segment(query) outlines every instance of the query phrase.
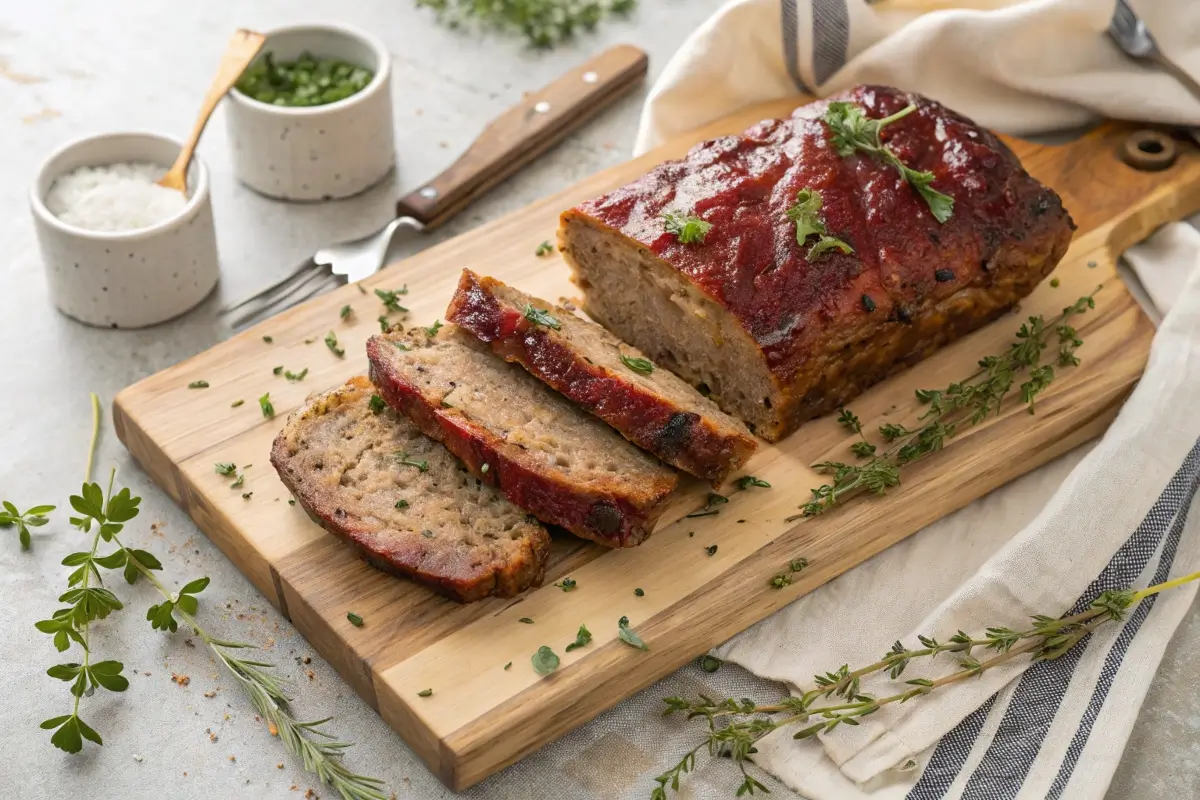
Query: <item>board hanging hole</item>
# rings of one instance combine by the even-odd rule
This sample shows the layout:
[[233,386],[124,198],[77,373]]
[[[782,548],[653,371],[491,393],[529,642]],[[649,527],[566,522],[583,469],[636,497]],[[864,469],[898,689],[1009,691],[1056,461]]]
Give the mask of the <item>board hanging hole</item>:
[[1169,168],[1174,162],[1177,156],[1177,149],[1174,141],[1167,135],[1159,131],[1146,129],[1133,132],[1125,140],[1122,146],[1122,159],[1133,168],[1142,171],[1160,171]]

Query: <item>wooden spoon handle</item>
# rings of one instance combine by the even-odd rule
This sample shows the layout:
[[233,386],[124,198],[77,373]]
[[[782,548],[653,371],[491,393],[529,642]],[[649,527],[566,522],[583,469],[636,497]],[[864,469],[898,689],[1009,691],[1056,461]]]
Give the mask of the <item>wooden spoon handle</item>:
[[524,97],[520,103],[493,120],[463,154],[443,172],[397,202],[398,215],[412,217],[431,228],[441,224],[472,201],[520,169],[643,80],[647,72],[648,60],[645,52],[631,45],[618,45],[577,67],[543,88]]
[[186,190],[186,172],[200,137],[209,119],[219,102],[235,83],[263,46],[265,39],[263,34],[239,28],[231,39],[217,69],[216,75],[205,96],[192,130],[173,165],[158,183],[163,186],[181,191]]

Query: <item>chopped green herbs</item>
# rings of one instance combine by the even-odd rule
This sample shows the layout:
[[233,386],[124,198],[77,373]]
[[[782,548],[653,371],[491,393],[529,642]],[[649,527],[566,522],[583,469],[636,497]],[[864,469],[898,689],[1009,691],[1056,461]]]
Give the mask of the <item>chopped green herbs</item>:
[[534,624],[534,620],[528,617],[519,618],[518,622],[526,624]]
[[624,355],[620,355],[620,359],[623,364],[634,372],[645,375],[650,375],[654,370],[654,364],[646,358],[632,358]]
[[439,319],[431,326],[422,328],[426,335],[432,338],[437,336],[438,332],[444,325]]
[[842,101],[830,103],[823,119],[832,131],[832,143],[841,157],[848,157],[856,151],[861,151],[880,159],[896,168],[901,175],[926,203],[934,217],[942,224],[953,215],[954,199],[932,188],[931,184],[935,177],[932,172],[909,169],[890,149],[883,145],[880,136],[881,129],[916,110],[916,105],[910,105],[896,113],[878,120],[868,118],[862,108],[852,103]]
[[1049,285],[1053,288],[1057,288],[1060,286],[1060,282],[1059,278],[1055,277],[1050,280]]
[[307,367],[298,373],[294,373],[290,371],[284,371],[284,377],[288,380],[294,382],[302,381],[305,378],[309,371]]
[[345,353],[344,349],[339,346],[338,340],[336,335],[332,330],[324,337],[324,341],[329,350],[338,357],[340,358],[344,357]]
[[238,399],[231,403],[230,408],[237,408],[243,405],[245,401],[242,399]]
[[781,589],[791,584],[792,580],[792,575],[801,571],[808,566],[808,560],[802,557],[793,560],[789,563],[787,571],[777,574],[770,580],[769,584],[772,588]]
[[382,412],[387,408],[386,403],[380,395],[376,394],[372,394],[368,404],[371,412],[376,415]]
[[629,621],[626,616],[622,616],[618,622],[618,635],[621,640],[631,646],[641,650],[648,651],[648,647],[638,634],[629,626]]
[[439,21],[451,28],[480,28],[488,31],[509,32],[520,32],[531,47],[548,49],[574,38],[575,34],[591,30],[606,16],[625,16],[637,6],[637,0],[567,0],[490,0],[484,3],[477,0],[417,0],[417,5],[433,9]]
[[510,662],[507,662],[503,669],[507,671],[511,668],[513,661],[508,661]]
[[254,100],[273,105],[295,107],[319,106],[344,100],[365,88],[374,78],[373,72],[367,68],[335,58],[319,58],[306,51],[294,60],[276,62],[273,52],[268,51],[247,68],[236,84],[238,91]]
[[436,533],[429,529],[423,529],[421,532],[422,536],[426,538],[436,538]]
[[210,384],[205,380],[197,380],[188,384],[187,387],[189,389],[200,389],[209,388]]
[[248,500],[252,498],[253,493],[252,491],[250,492],[246,492],[241,495],[244,500]]
[[547,255],[553,252],[553,247],[550,242],[547,240],[539,244],[535,251],[535,256],[540,257]]
[[424,698],[432,696],[433,692],[432,688],[428,688],[417,693],[417,696]]
[[712,229],[712,224],[695,215],[669,211],[662,214],[666,233],[675,235],[681,244],[703,244],[708,232]]
[[646,594],[643,589],[639,587],[634,589],[634,595],[638,597],[642,597]]
[[771,484],[752,475],[741,476],[737,481],[738,488],[745,490],[752,487],[763,488],[771,488]]
[[345,304],[340,310],[339,314],[340,318],[344,321],[348,321],[353,314],[353,310],[350,304]]
[[229,488],[241,488],[244,484],[244,473],[240,473],[234,482],[230,484]]
[[705,548],[707,555],[711,556],[715,555],[718,549],[718,545],[714,544]]
[[390,321],[386,315],[380,315],[378,318],[378,322],[380,326],[381,332],[386,333],[390,327]]
[[269,392],[258,398],[261,412],[264,418],[270,419],[275,416],[275,410],[270,400]]
[[409,310],[399,303],[399,296],[408,294],[408,290],[405,284],[401,289],[391,290],[375,289],[374,293],[386,307],[389,313],[405,313]]
[[405,352],[408,352],[412,349],[404,343],[399,341],[392,341],[393,345],[398,349]]
[[539,309],[528,303],[524,309],[523,316],[525,319],[538,325],[551,328],[555,330],[560,330],[561,326],[560,322],[548,312]]
[[575,641],[567,645],[565,649],[568,652],[584,647],[592,641],[592,635],[585,624],[580,624]]
[[566,577],[560,582],[554,584],[554,586],[560,588],[565,592],[573,590],[577,587],[577,583],[574,578]]
[[220,475],[227,476],[235,474],[236,470],[236,465],[232,462],[216,462],[214,465],[214,471]]
[[284,367],[281,365],[273,368],[272,372],[275,376],[279,376],[283,373]]
[[717,493],[711,492],[708,495],[705,506],[700,510],[686,515],[687,518],[692,518],[716,515],[719,511],[716,507],[729,502],[727,498]]
[[364,624],[363,618],[359,615],[353,612],[348,612],[346,615],[347,619],[353,626],[361,628]]
[[404,499],[400,499],[393,505],[397,509],[404,509],[409,507],[409,502]]
[[810,236],[818,236],[817,240],[809,249],[806,256],[807,260],[814,261],[827,250],[836,249],[844,253],[852,253],[853,249],[849,244],[835,237],[829,236],[825,225],[819,215],[823,200],[819,192],[813,189],[806,188],[798,191],[796,203],[785,212],[787,217],[795,223],[797,244],[803,247]]
[[262,335],[262,341],[269,344],[273,343],[273,337],[272,337],[268,335],[264,335],[263,337]]
[[429,468],[429,462],[426,460],[414,460],[409,458],[409,454],[406,452],[401,452],[397,454],[398,461],[403,465],[415,467],[421,472],[428,472]]
[[531,658],[531,662],[538,675],[544,676],[549,674],[558,668],[560,661],[559,657],[554,653],[550,647],[542,645]]

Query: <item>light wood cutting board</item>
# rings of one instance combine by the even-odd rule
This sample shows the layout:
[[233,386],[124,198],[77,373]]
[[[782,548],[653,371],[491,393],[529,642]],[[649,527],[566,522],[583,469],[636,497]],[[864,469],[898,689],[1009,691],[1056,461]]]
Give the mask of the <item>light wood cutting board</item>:
[[[1080,228],[1057,273],[1057,289],[1044,282],[1019,310],[870,391],[851,405],[871,430],[883,421],[910,422],[915,414],[914,388],[943,386],[972,373],[978,357],[1005,349],[1024,314],[1052,314],[1103,283],[1095,311],[1079,319],[1082,366],[1062,371],[1031,416],[1017,404],[956,440],[946,450],[905,470],[902,485],[882,498],[861,498],[815,519],[785,522],[823,479],[807,466],[830,457],[844,459],[849,437],[830,417],[814,421],[780,444],[762,447],[744,471],[771,482],[773,489],[723,490],[731,499],[714,517],[680,518],[704,504],[706,486],[688,485],[653,536],[639,548],[617,552],[571,538],[556,539],[545,586],[516,599],[494,599],[463,606],[370,568],[288,502],[289,495],[268,464],[268,447],[286,417],[309,392],[330,388],[365,369],[364,341],[378,330],[379,301],[353,285],[294,309],[127,389],[114,402],[115,429],[140,464],[451,788],[466,788],[591,718],[788,603],[930,523],[1103,431],[1141,374],[1154,330],[1115,274],[1115,255],[1159,226],[1200,209],[1200,152],[1181,141],[1179,160],[1165,172],[1138,172],[1116,156],[1131,127],[1110,124],[1065,147],[1011,142],[1029,171],[1059,192]],[[783,101],[743,111],[511,215],[396,264],[366,282],[365,289],[408,287],[409,321],[427,325],[442,314],[463,266],[489,274],[550,300],[573,295],[566,268],[557,255],[539,258],[533,253],[541,241],[554,238],[558,211],[629,181],[659,161],[679,156],[695,141],[742,130],[762,118],[786,115],[798,103]],[[562,667],[544,679],[533,671],[529,657],[543,644],[562,656]],[[783,591],[769,587],[771,577],[800,555],[811,564]],[[252,463],[242,489],[213,472],[217,461]],[[617,619],[625,614],[649,645],[648,653],[617,640]],[[565,653],[581,622],[595,634],[591,646]],[[292,383],[271,373],[277,365],[310,371],[303,382]],[[255,399],[268,390],[278,415],[264,420]],[[347,352],[340,360],[321,341],[332,329]],[[551,584],[569,574],[579,586],[568,594]],[[346,324],[337,313],[348,302],[356,313]],[[367,620],[362,629],[350,626],[348,610]],[[202,378],[212,388],[189,391],[188,383]]]

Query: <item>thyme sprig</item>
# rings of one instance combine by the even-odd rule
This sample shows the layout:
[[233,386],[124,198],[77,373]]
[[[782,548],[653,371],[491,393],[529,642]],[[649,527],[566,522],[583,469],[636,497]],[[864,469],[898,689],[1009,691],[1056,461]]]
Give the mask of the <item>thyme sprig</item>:
[[1041,316],[1032,316],[1021,326],[1007,352],[983,358],[972,376],[939,390],[917,389],[915,397],[927,407],[913,428],[888,422],[877,429],[885,444],[882,450],[866,438],[860,419],[849,409],[842,409],[837,422],[861,438],[850,446],[852,453],[867,462],[853,464],[829,460],[813,465],[818,472],[832,475],[832,480],[812,490],[812,499],[800,507],[802,512],[785,521],[817,515],[862,491],[881,495],[900,483],[901,468],[943,448],[946,442],[1001,410],[1002,402],[1022,376],[1026,379],[1018,385],[1021,400],[1033,414],[1037,397],[1055,378],[1055,366],[1042,362],[1044,351],[1057,339],[1056,366],[1066,368],[1080,363],[1075,351],[1083,342],[1067,320],[1094,308],[1094,292],[1077,300],[1048,322]]
[[[859,725],[861,719],[890,704],[901,703],[929,694],[1026,655],[1033,661],[1053,660],[1065,654],[1105,623],[1123,621],[1129,609],[1150,596],[1200,579],[1200,571],[1140,590],[1109,590],[1097,597],[1083,613],[1063,617],[1033,616],[1031,627],[1019,631],[1004,627],[988,627],[982,634],[972,635],[960,630],[943,642],[932,637],[918,636],[919,647],[910,649],[898,640],[878,661],[852,671],[847,665],[814,677],[814,686],[805,692],[762,706],[747,698],[718,700],[701,694],[695,702],[681,697],[666,697],[664,716],[682,712],[688,719],[703,718],[708,730],[706,737],[656,779],[650,800],[666,800],[668,788],[677,792],[682,777],[695,769],[697,754],[706,746],[711,756],[730,757],[739,768],[743,778],[737,796],[768,790],[746,772],[746,761],[756,752],[755,745],[760,738],[783,727],[802,726],[792,734],[794,739],[803,739],[847,725]],[[932,658],[944,653],[955,654],[960,668],[936,679],[911,678],[896,686],[894,693],[878,696],[862,691],[861,682],[866,676],[881,673],[896,682],[915,659]],[[992,653],[984,659],[976,651]]]

